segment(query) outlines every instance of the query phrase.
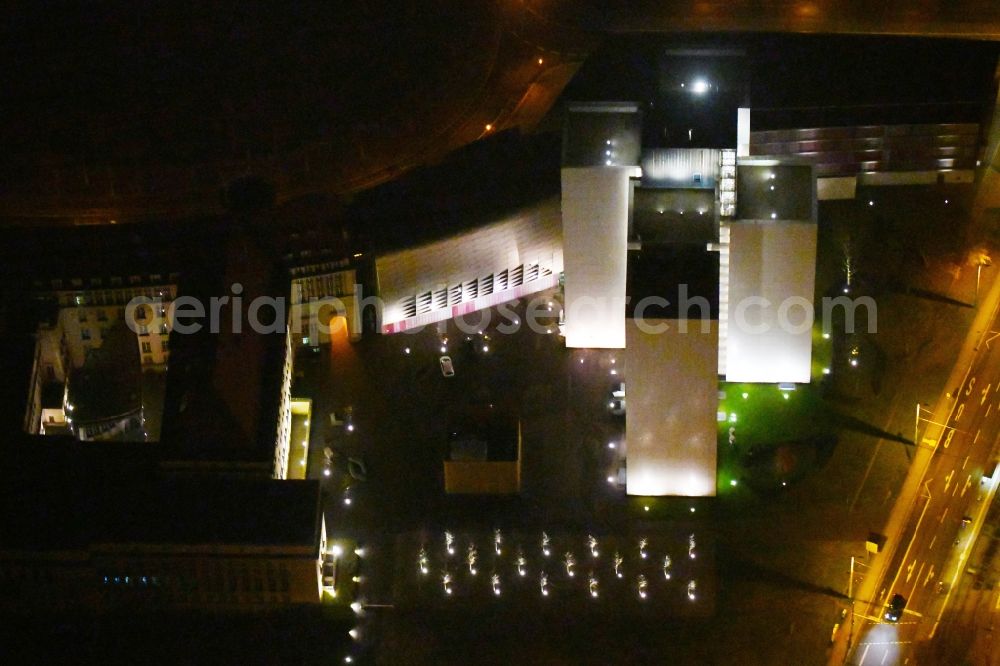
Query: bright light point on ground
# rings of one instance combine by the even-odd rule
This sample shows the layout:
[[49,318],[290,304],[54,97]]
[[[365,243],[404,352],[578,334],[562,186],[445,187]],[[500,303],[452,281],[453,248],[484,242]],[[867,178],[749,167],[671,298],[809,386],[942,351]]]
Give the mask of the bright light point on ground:
[[696,511],[695,507],[690,507],[690,512],[693,513]]
[[447,351],[447,347],[443,345],[440,347],[440,351],[443,353],[445,353]]
[[344,662],[347,663],[352,663],[353,661],[352,657],[348,656],[347,655],[344,659]]
[[782,481],[782,485],[783,487],[787,486],[787,482],[786,481]]
[[331,474],[331,470],[327,469],[325,469],[323,473],[325,475],[323,476],[329,477]]
[[354,550],[354,554],[358,557],[363,557],[364,555],[364,549],[362,548],[357,548]]
[[648,512],[650,509],[651,508],[647,505],[643,507],[644,509],[644,511]]
[[349,506],[352,504],[352,499],[348,497],[345,497],[343,501],[344,505]]
[[607,140],[606,141],[606,145],[611,145],[612,143],[613,142],[609,139]]
[[692,91],[696,94],[703,94],[708,91],[709,85],[706,81],[699,79],[694,82],[692,86]]
[[516,325],[519,325],[519,319],[516,319],[512,322]]
[[357,629],[352,629],[348,632],[352,639],[353,639],[357,640],[360,634]]
[[336,545],[333,545],[330,551],[333,556],[335,557],[339,557],[342,553],[342,548],[338,545],[334,544]]
[[538,65],[542,65],[544,62],[543,58],[538,58],[537,63]]
[[360,583],[361,581],[361,580],[360,576],[356,576],[352,577],[352,582],[356,583]]
[[354,430],[354,426],[353,424],[349,424],[347,427],[347,429],[349,432],[353,432]]
[[772,185],[769,187],[770,191],[774,191],[775,189],[774,185]]
[[612,365],[616,364],[616,359],[611,357],[610,362]]
[[830,338],[830,334],[828,333],[823,333],[822,335],[823,339],[828,339]]
[[852,367],[857,367],[858,363],[856,359],[851,359],[850,363]]
[[484,345],[483,348],[483,352],[487,352],[489,351],[489,347],[486,345]]
[[777,215],[775,212],[772,212],[770,216],[772,220],[773,219],[776,219]]
[[828,368],[822,368],[824,369],[822,371],[824,375],[826,375],[830,374],[830,369]]
[[356,601],[350,604],[351,609],[356,613],[360,613],[362,609],[362,605],[358,602]]
[[446,593],[450,595],[451,593],[452,595],[452,591],[450,588],[446,590]]
[[404,353],[406,354],[410,354],[411,353],[411,349],[409,347],[405,347],[404,349]]
[[609,442],[608,444],[608,448],[611,449],[615,449],[616,447],[615,443],[613,442]]
[[782,394],[784,399],[787,400],[789,399],[789,395],[788,393],[784,393]]
[[610,484],[614,484],[614,477],[612,476],[608,476],[607,479],[608,483]]
[[611,375],[617,375],[617,370],[613,368],[610,372]]
[[868,205],[870,206],[874,206],[874,202],[873,200],[869,200]]
[[300,465],[303,466],[307,465],[306,464],[306,462],[304,459],[300,461]]
[[734,487],[738,485],[738,481],[736,479],[732,479],[731,481],[730,479],[730,486]]
[[584,359],[582,358],[580,358],[579,361],[580,364],[583,364],[584,363]]
[[948,198],[947,200],[946,198],[944,201],[945,204],[948,204],[949,202]]
[[738,422],[737,421],[737,416],[735,413],[731,413],[728,418],[729,422],[734,423]]
[[489,123],[485,125],[485,131],[489,132],[490,131],[494,128],[493,127],[491,123],[490,125]]
[[843,293],[847,294],[848,292],[849,294],[849,287],[846,287],[846,285],[843,289]]
[[743,392],[742,394],[742,398],[744,399],[748,399],[748,395],[750,395],[746,392]]

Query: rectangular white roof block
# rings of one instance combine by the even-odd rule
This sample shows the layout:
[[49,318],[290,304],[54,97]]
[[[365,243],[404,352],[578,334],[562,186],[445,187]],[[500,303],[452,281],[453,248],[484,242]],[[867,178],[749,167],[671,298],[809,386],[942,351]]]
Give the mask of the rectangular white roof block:
[[565,339],[567,347],[602,348],[621,348],[625,346],[625,313],[628,217],[630,193],[630,177],[640,175],[637,167],[602,166],[562,169],[563,258],[565,278]]
[[714,496],[716,492],[718,385],[717,365],[718,343],[718,321],[686,320],[686,332],[681,332],[680,320],[648,320],[644,322],[647,328],[670,327],[659,333],[641,331],[635,320],[627,321],[627,343],[625,351],[626,413],[627,493],[631,495],[656,496]]
[[813,315],[817,230],[813,222],[772,221],[740,221],[730,224],[729,259],[726,380],[732,382],[778,383],[783,382],[808,383],[810,379],[811,349],[811,326]]

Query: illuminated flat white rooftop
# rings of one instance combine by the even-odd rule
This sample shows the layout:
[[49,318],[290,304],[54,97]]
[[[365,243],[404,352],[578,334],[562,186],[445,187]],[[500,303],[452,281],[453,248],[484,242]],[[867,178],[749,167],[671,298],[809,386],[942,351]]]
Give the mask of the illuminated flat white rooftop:
[[669,325],[669,329],[661,333],[642,332],[634,320],[627,320],[627,344],[625,349],[626,413],[627,493],[631,495],[656,496],[714,496],[716,492],[718,380],[717,372],[718,324],[715,320],[706,321],[707,332],[702,332],[702,321],[687,321],[687,332],[681,332],[677,320],[645,320],[649,326]]
[[628,166],[604,166],[599,167],[563,168],[562,175],[563,257],[565,276],[565,339],[567,347],[602,348],[621,348],[625,346],[625,312],[628,217],[630,184],[628,179],[639,174],[639,168]]
[[729,287],[727,337],[726,380],[732,382],[780,383],[785,382],[806,383],[810,381],[811,348],[811,320],[808,313],[813,312],[817,234],[817,227],[812,222],[773,221],[741,221],[730,224],[729,263]]

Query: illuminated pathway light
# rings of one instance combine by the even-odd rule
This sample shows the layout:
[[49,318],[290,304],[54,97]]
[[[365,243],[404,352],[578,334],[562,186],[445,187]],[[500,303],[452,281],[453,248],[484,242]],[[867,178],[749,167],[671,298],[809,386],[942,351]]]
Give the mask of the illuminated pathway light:
[[548,578],[547,574],[543,572],[540,576],[540,588],[542,596],[548,596],[549,593],[548,588]]
[[614,555],[613,561],[614,569],[616,577],[621,578],[623,575],[621,570],[621,566],[623,563],[623,557],[616,551]]
[[689,556],[692,560],[696,558],[695,550],[696,544],[695,535],[691,534],[689,537]]
[[518,573],[522,577],[526,575],[525,567],[526,563],[526,559],[520,551],[516,561]]
[[443,587],[445,594],[450,595],[452,594],[452,590],[451,586],[452,578],[449,572],[444,572],[442,575],[442,581]]
[[575,575],[573,568],[575,565],[575,558],[571,552],[567,551],[564,555],[564,562],[566,569],[568,577],[574,577]]
[[425,575],[428,573],[428,556],[426,550],[422,547],[418,556],[418,564],[420,572]]
[[493,592],[495,596],[499,596],[501,594],[500,583],[500,576],[494,573],[491,577],[491,583]]
[[453,548],[454,541],[454,537],[451,533],[446,531],[444,536],[445,540],[446,550],[447,554],[450,555],[454,554],[454,546]]
[[589,579],[589,589],[591,597],[595,598],[598,597],[598,582],[594,574],[590,572]]
[[541,547],[543,555],[547,557],[550,555],[550,551],[549,547],[550,539],[547,533],[543,532],[541,539]]
[[502,535],[500,529],[494,529],[494,544],[496,556],[501,554]]
[[587,544],[590,550],[592,557],[598,557],[598,540],[592,535],[588,536]]
[[641,538],[638,543],[638,548],[641,559],[646,559],[647,557],[646,547],[648,543],[646,538]]
[[687,586],[687,595],[690,600],[695,600],[696,594],[695,595],[697,585],[695,580],[691,580]]
[[637,586],[638,594],[641,599],[645,599],[647,596],[648,581],[644,575],[640,574],[637,578]]
[[665,579],[669,581],[671,578],[671,559],[669,555],[665,555],[664,558],[662,567]]
[[477,554],[477,550],[474,544],[469,544],[467,551],[467,555],[466,559],[468,564],[470,575],[477,575],[476,563],[478,555]]

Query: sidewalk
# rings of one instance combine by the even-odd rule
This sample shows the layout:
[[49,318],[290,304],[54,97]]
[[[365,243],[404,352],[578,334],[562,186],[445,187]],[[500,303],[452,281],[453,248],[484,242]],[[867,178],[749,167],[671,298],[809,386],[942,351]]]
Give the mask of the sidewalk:
[[[981,299],[979,309],[946,384],[944,393],[937,400],[927,427],[916,446],[916,453],[882,533],[886,538],[886,549],[873,558],[870,569],[864,580],[854,591],[854,599],[865,605],[851,611],[871,617],[871,605],[883,603],[878,596],[887,567],[893,558],[904,530],[909,523],[919,494],[919,490],[934,453],[934,447],[943,430],[942,426],[934,423],[948,423],[955,403],[949,392],[964,384],[980,345],[989,332],[989,325],[993,320],[1000,305],[1000,279],[995,279],[986,297]],[[841,629],[832,647],[828,663],[832,665],[845,663],[850,653],[852,633],[850,629],[853,618],[845,621],[846,627]]]

